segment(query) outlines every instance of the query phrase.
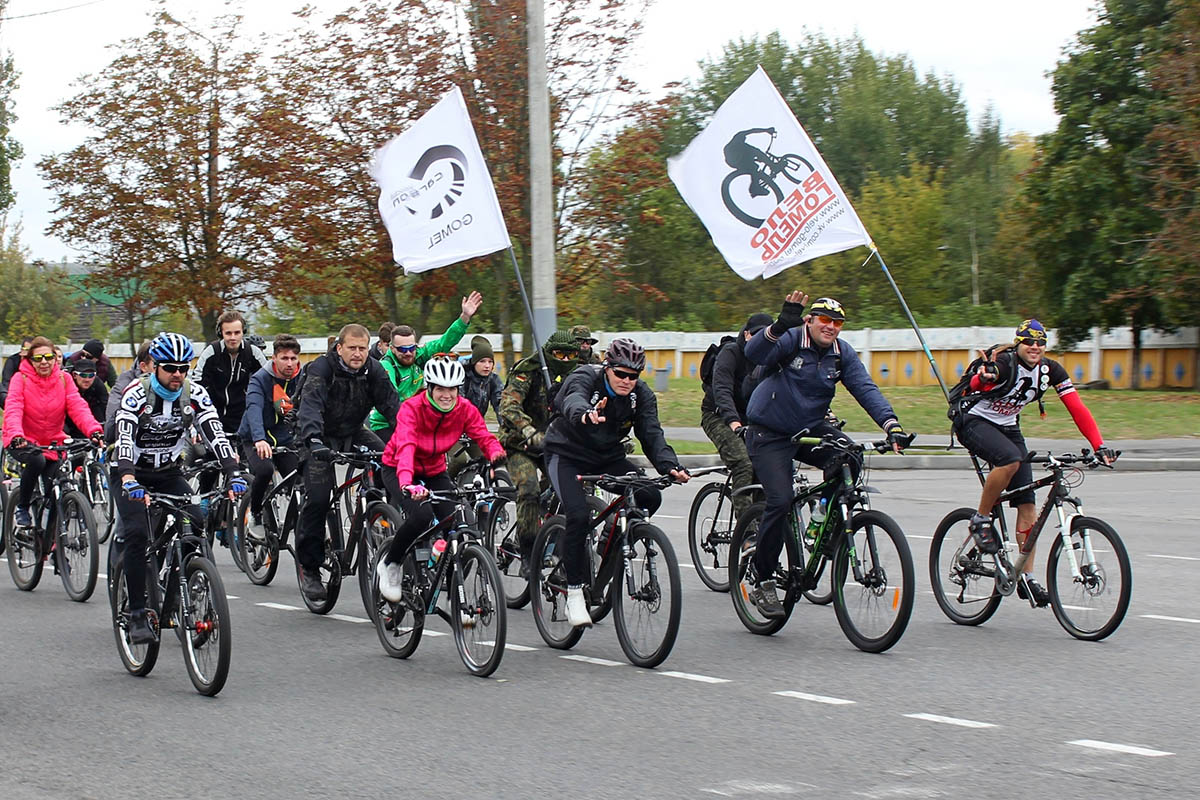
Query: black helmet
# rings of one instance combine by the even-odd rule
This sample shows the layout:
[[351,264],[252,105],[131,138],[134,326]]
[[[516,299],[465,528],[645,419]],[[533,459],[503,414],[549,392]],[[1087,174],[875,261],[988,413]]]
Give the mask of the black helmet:
[[614,338],[609,344],[606,352],[605,365],[609,367],[624,367],[641,372],[645,366],[645,350],[631,338]]

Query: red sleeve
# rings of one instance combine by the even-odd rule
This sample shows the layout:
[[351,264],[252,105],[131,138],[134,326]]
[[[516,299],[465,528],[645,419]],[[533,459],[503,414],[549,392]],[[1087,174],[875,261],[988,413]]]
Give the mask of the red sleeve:
[[1088,440],[1093,449],[1097,449],[1103,445],[1103,439],[1094,419],[1077,392],[1073,390],[1059,397],[1068,410],[1081,434]]
[[476,407],[470,402],[463,403],[466,410],[464,429],[468,436],[481,447],[490,462],[505,456],[505,451],[495,436],[489,431],[483,418]]

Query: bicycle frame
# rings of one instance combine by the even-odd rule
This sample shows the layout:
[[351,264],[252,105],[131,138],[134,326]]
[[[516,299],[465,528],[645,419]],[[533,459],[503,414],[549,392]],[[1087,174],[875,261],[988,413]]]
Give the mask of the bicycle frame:
[[[171,614],[176,610],[171,604],[176,597],[182,604],[180,610],[186,618],[192,613],[186,592],[179,591],[179,579],[189,561],[197,556],[212,560],[212,553],[206,537],[192,531],[191,516],[177,504],[191,498],[162,494],[152,495],[151,504],[145,509],[152,532],[156,523],[153,513],[155,505],[161,513],[159,520],[161,529],[147,547],[146,560],[155,577],[154,582],[147,582],[148,598],[153,600],[153,609],[158,617],[159,627],[172,627]],[[162,564],[156,563],[159,552],[163,553]]]
[[[415,538],[409,550],[418,566],[422,560],[428,561],[432,548],[421,546],[424,541],[432,544],[431,538],[441,534],[446,541],[446,549],[436,565],[427,587],[422,590],[421,596],[425,616],[436,615],[451,623],[450,615],[436,605],[444,586],[449,586],[452,565],[456,568],[464,540],[469,540],[482,544],[484,539],[474,526],[474,513],[466,495],[471,494],[472,490],[459,490],[454,493],[429,493],[430,501],[454,502],[456,510],[445,518],[438,520]],[[465,592],[460,583],[460,603],[466,603]]]

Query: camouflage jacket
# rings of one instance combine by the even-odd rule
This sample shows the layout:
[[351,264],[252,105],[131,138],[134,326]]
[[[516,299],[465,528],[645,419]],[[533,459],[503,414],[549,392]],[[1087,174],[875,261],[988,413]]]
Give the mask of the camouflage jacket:
[[531,427],[537,432],[545,432],[550,422],[552,397],[566,376],[552,376],[553,391],[547,395],[538,357],[534,355],[517,363],[510,372],[500,399],[498,439],[506,449],[526,450],[527,428]]

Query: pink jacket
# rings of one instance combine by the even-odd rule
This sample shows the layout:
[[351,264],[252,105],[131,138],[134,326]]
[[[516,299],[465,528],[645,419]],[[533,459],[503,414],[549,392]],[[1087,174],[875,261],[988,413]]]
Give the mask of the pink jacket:
[[[18,372],[12,379],[4,411],[2,442],[6,448],[14,437],[22,437],[31,443],[43,446],[62,442],[66,437],[63,427],[68,412],[78,428],[89,435],[102,429],[100,423],[95,420],[86,401],[82,398],[74,381],[56,365],[46,378],[38,376],[31,362],[22,358]],[[56,458],[55,454],[47,453],[47,458]]]
[[477,408],[460,395],[454,409],[444,414],[431,406],[427,392],[423,391],[402,403],[396,419],[396,429],[385,450],[382,460],[384,464],[396,468],[399,486],[403,487],[413,483],[415,476],[433,476],[447,471],[445,455],[460,438],[464,432],[480,446],[490,461],[505,456],[505,451],[496,438],[487,428]]

